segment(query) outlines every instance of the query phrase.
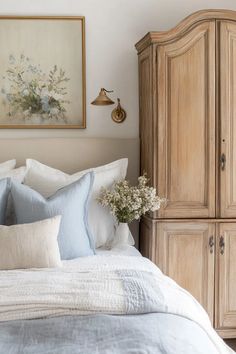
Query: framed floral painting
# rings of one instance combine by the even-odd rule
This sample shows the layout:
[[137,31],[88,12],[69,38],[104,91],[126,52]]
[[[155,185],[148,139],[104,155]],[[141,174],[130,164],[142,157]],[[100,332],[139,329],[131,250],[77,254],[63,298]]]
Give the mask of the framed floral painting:
[[0,128],[86,128],[85,70],[85,17],[0,17],[0,45],[1,49],[0,56]]

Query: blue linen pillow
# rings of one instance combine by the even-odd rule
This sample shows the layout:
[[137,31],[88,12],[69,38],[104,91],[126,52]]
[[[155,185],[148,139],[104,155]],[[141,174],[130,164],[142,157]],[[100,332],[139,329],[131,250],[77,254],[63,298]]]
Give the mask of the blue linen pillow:
[[47,199],[37,192],[29,187],[16,182],[17,181],[12,181],[12,185],[11,192],[15,210],[17,223],[19,224],[26,223],[30,223],[50,218],[54,216],[61,215],[62,217],[58,238],[58,242],[61,256],[62,259],[72,259],[83,256],[95,255],[93,238],[89,230],[87,219],[87,210],[88,202],[93,183],[94,177],[91,171],[75,182],[59,190],[53,195]]
[[1,225],[5,224],[5,220],[7,203],[10,190],[11,186],[11,181],[9,178],[5,178],[0,180],[0,223]]

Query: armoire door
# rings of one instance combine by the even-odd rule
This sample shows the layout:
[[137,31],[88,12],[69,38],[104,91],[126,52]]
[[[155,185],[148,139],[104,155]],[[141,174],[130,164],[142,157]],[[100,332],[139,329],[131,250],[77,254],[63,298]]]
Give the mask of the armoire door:
[[163,218],[191,218],[195,217],[204,218],[215,216],[215,20],[209,20],[198,24],[183,36],[170,42],[158,45],[157,49],[158,103],[157,101],[158,116],[157,139],[158,143],[157,164],[157,188],[159,195],[168,198],[166,207],[160,209],[156,216]]
[[208,313],[213,323],[214,299],[214,283],[215,239],[215,223],[189,222],[157,222],[158,255],[158,265],[164,273],[176,281],[181,286],[189,291],[202,305]]
[[216,250],[216,327],[220,329],[229,329],[234,328],[234,335],[236,335],[236,223],[223,223],[218,226],[216,245],[217,245]]
[[221,129],[220,140],[220,154],[219,158],[220,182],[219,190],[220,206],[220,217],[236,217],[236,23],[231,21],[220,21],[216,23],[219,27],[220,40],[219,49],[219,69],[220,91],[220,125]]

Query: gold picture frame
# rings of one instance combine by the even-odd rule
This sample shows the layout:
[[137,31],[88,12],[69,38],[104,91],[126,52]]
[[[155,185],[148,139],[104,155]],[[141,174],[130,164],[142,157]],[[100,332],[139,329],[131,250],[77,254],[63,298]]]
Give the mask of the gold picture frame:
[[0,16],[0,44],[1,48],[0,87],[0,129],[86,129],[86,65],[85,42],[85,17],[81,16]]

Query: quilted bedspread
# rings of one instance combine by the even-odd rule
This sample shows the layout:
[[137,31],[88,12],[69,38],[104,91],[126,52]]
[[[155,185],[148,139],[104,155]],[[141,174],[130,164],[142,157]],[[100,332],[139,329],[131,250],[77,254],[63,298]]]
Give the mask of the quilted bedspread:
[[[7,328],[13,330],[17,324],[21,323],[20,328],[26,328],[29,319],[44,319],[40,321],[53,321],[58,324],[62,318],[76,318],[79,322],[94,316],[98,322],[106,314],[110,318],[122,320],[131,319],[149,318],[156,315],[171,317],[178,318],[195,327],[201,332],[204,338],[203,342],[207,340],[213,354],[218,353],[232,353],[233,351],[228,348],[212,328],[207,314],[197,301],[186,291],[169,278],[163,275],[161,271],[150,261],[141,257],[109,256],[93,256],[64,262],[63,267],[59,269],[0,271],[0,331],[0,353],[2,353],[1,346],[4,341],[1,335],[5,338],[9,335],[9,331],[4,332]],[[108,334],[112,326],[111,322],[107,328]],[[153,329],[149,327],[149,331],[155,331],[155,324]],[[140,353],[149,353],[149,351],[140,351]],[[35,320],[35,327],[40,320]],[[22,353],[32,353],[26,350]],[[118,354],[125,351],[117,351]],[[87,338],[84,333],[83,339]]]

